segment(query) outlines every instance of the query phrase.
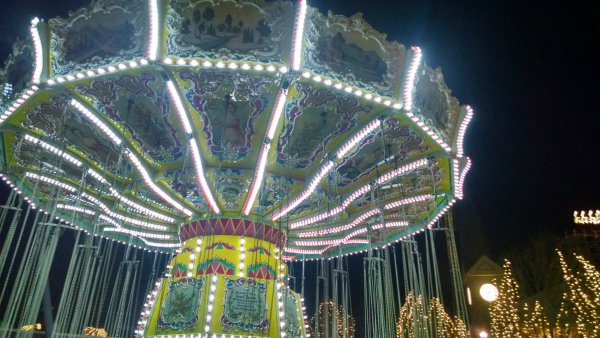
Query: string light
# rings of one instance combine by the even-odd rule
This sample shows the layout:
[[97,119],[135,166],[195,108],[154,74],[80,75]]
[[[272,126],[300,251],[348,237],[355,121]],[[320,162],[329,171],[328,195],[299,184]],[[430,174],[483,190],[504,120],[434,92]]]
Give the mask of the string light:
[[74,107],[86,117],[104,133],[108,137],[117,145],[121,145],[122,141],[108,126],[99,119],[88,109],[75,99],[70,100],[70,105]]
[[189,216],[193,215],[191,211],[184,207],[178,202],[171,197],[154,183],[147,171],[136,156],[130,151],[125,151],[124,154],[130,159],[134,166],[142,177],[147,185],[160,197],[176,209],[184,213],[185,215]]
[[298,0],[298,6],[294,26],[293,40],[292,42],[291,65],[292,69],[296,71],[300,70],[302,51],[303,35],[305,23],[305,19],[307,10],[307,0]]
[[24,139],[29,142],[33,144],[38,145],[43,149],[66,160],[70,163],[78,167],[82,167],[82,162],[65,152],[52,145],[41,140],[37,138],[27,134],[26,133]]
[[31,22],[30,31],[33,43],[34,49],[34,68],[32,76],[32,82],[35,84],[39,84],[44,64],[43,53],[43,49],[41,40],[39,32],[37,27],[40,20],[36,16]]

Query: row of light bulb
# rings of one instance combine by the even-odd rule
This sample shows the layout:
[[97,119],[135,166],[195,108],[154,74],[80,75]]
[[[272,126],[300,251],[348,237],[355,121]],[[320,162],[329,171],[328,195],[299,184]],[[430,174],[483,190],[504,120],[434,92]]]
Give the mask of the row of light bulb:
[[41,39],[38,29],[38,25],[40,21],[36,16],[31,22],[30,31],[33,43],[34,55],[34,67],[32,75],[32,81],[35,85],[40,83],[41,76],[43,69],[44,62],[43,55],[43,51]]
[[[136,210],[140,212],[160,219],[168,222],[172,222],[176,219],[161,214],[144,207],[126,198],[118,193],[115,189],[111,187],[107,180],[101,175],[89,167],[87,173],[100,182],[109,186],[111,193],[123,202]],[[26,133],[24,139],[33,144],[41,146],[45,150],[68,161],[78,167],[82,167],[82,162],[67,153],[48,143]],[[162,227],[163,231],[167,229],[166,227]]]
[[12,105],[7,108],[0,116],[0,125],[7,119],[23,104],[34,94],[39,90],[39,87],[38,87],[34,85],[29,88],[17,99],[12,103]]
[[270,220],[274,221],[285,215],[296,207],[312,194],[323,177],[325,177],[327,174],[333,167],[335,163],[332,161],[328,160],[320,169],[318,173],[312,178],[309,184],[301,193],[301,194],[281,209],[272,215]]
[[139,237],[143,237],[155,239],[160,239],[165,240],[172,239],[171,235],[149,233],[136,231],[123,228],[104,228],[103,231],[106,232],[111,232],[124,233],[130,235]]
[[160,289],[161,283],[160,279],[155,282],[154,289],[150,291],[148,295],[146,296],[146,300],[143,306],[142,311],[140,315],[140,319],[137,324],[138,324],[136,329],[134,333],[135,333],[137,337],[143,337],[146,328],[155,304],[158,297],[158,292]]
[[71,99],[70,105],[76,108],[80,112],[88,119],[106,135],[114,143],[118,146],[122,143],[121,139],[112,129],[98,118],[87,108],[85,106],[75,99]]
[[286,92],[282,89],[280,89],[270,118],[264,142],[263,142],[256,169],[253,179],[250,191],[246,200],[242,211],[243,215],[248,215],[252,208],[257,195],[263,182],[266,165],[270,148],[271,140],[272,140],[286,101]]
[[372,120],[368,125],[364,127],[355,134],[347,141],[336,151],[336,155],[338,159],[342,159],[346,153],[364,139],[368,135],[373,131],[381,126],[381,120],[377,119]]
[[[305,219],[290,223],[290,228],[293,229],[309,225],[338,214],[344,210],[355,200],[370,191],[373,185],[369,184],[365,184],[360,188],[351,193],[342,203],[340,206],[335,207],[332,209],[317,215],[309,217]],[[411,171],[427,165],[428,161],[427,159],[420,159],[393,170],[383,175],[376,180],[377,184],[380,185],[384,184],[388,181],[398,176],[403,175]]]
[[374,208],[362,214],[355,219],[351,222],[347,224],[331,228],[328,228],[312,231],[299,232],[298,235],[300,237],[313,237],[342,232],[351,229],[360,224],[364,221],[375,215],[380,214],[381,210],[380,208]]
[[[294,254],[307,255],[321,255],[325,250],[313,249],[307,249],[291,247],[286,247],[285,252]],[[452,206],[456,201],[456,199],[453,199],[433,217],[426,227],[427,229],[431,229],[435,224]],[[388,246],[401,241],[406,240],[415,235],[424,232],[426,228],[421,228],[406,235],[401,237],[390,243],[388,243],[382,246],[382,250]],[[338,257],[342,257],[369,252],[367,248],[362,250],[358,250],[356,251],[333,256],[328,258],[328,260]],[[393,224],[396,226],[406,226],[409,224],[401,222]],[[313,260],[319,260],[324,258],[311,258],[307,259],[303,257],[302,260],[312,261]],[[385,227],[388,227],[388,223],[386,223]],[[294,261],[296,259],[290,259],[290,261]],[[296,258],[297,256],[293,257]]]
[[466,157],[466,163],[459,176],[457,173],[459,170],[459,161],[456,159],[453,160],[455,164],[454,174],[455,182],[455,195],[460,199],[462,199],[464,195],[464,183],[466,176],[466,175],[469,171],[471,167],[471,162],[470,158]]
[[[323,165],[322,165],[319,171],[311,180],[308,186],[293,200],[271,216],[271,221],[274,221],[285,215],[295,208],[313,193],[321,181],[335,165],[334,161],[329,160]],[[347,141],[335,152],[338,159],[342,159],[346,153],[360,142],[373,131],[381,125],[381,120],[375,119],[368,124],[368,125],[364,127],[354,135]]]
[[145,183],[157,194],[176,209],[182,212],[187,216],[191,216],[193,213],[188,209],[175,200],[165,192],[156,185],[145,168],[137,157],[130,151],[124,151],[125,155],[129,158],[132,163],[142,177]]
[[[297,235],[300,237],[314,237],[318,236],[346,231],[360,224],[367,219],[382,212],[380,208],[374,208],[362,214],[350,223],[336,227],[317,230],[311,231],[299,232]],[[424,194],[420,195],[406,198],[385,204],[384,208],[385,210],[392,209],[400,206],[414,203],[427,200],[434,197],[430,194]]]
[[145,228],[155,230],[160,230],[164,231],[169,230],[167,226],[162,225],[141,220],[122,215],[113,211],[106,205],[96,198],[84,192],[83,192],[81,196],[96,205],[105,212],[109,216],[120,220],[126,222]]
[[353,95],[357,97],[361,97],[379,104],[382,104],[388,107],[391,107],[395,109],[399,109],[402,107],[400,103],[393,103],[391,99],[380,96],[379,95],[363,91],[362,89],[327,78],[309,71],[304,71],[301,75],[305,78],[313,81],[318,83],[322,83],[326,85]]
[[[157,250],[153,250],[122,241],[112,238],[96,234],[92,234],[96,237],[101,237],[105,239],[115,241],[121,244],[124,244],[150,252],[167,253]],[[145,241],[143,237],[139,239],[143,241],[148,245],[158,247],[171,248],[180,244],[164,243],[156,243]],[[24,193],[3,174],[0,174],[0,178],[9,185],[9,187],[18,193],[20,195]],[[36,179],[37,176],[40,180],[51,184],[56,183],[62,183],[52,179],[32,173],[30,173],[29,178]],[[59,221],[72,226],[76,229],[84,231],[87,235],[92,235],[88,230],[63,219],[64,218],[54,217]],[[78,209],[72,206],[68,207],[64,204],[59,204],[62,209],[68,209],[72,211],[80,212],[90,214],[91,210],[87,209],[83,210],[83,208]],[[43,212],[49,215],[48,211],[44,211],[42,208],[38,208],[34,202],[28,197],[24,196],[24,200],[31,205],[31,209],[34,210],[38,209],[39,212]],[[117,227],[121,226],[117,222],[111,219],[112,220],[111,224]],[[110,219],[108,216],[102,214],[98,216],[102,219],[103,218]],[[66,186],[63,182],[62,184]]]
[[61,150],[54,146],[26,133],[24,139],[29,142],[33,144],[38,145],[47,151],[66,160],[70,163],[78,167],[82,167],[82,162],[78,160],[69,154]]
[[466,112],[460,124],[456,138],[456,144],[457,154],[458,158],[463,157],[464,152],[463,147],[463,143],[466,130],[474,114],[472,107],[467,104],[464,108]]
[[[370,242],[365,239],[359,239],[357,240],[352,238],[365,233],[369,230],[366,226],[365,228],[358,229],[345,236],[344,238],[339,239],[311,241],[295,241],[295,244],[301,246],[320,246],[327,245],[329,246],[323,250],[323,252],[332,247],[338,246],[342,244],[367,244]],[[391,221],[393,222],[388,222],[376,224],[370,227],[373,230],[378,230],[384,228],[403,227],[408,225],[408,221]]]

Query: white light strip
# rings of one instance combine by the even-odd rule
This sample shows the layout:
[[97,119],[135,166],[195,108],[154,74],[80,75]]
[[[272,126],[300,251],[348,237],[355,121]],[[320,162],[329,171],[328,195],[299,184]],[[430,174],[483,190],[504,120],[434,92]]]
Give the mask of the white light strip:
[[263,144],[261,150],[257,167],[248,198],[246,200],[243,210],[243,215],[248,215],[252,208],[257,195],[261,185],[264,178],[264,173],[270,147],[270,144]]
[[162,60],[162,63],[171,66],[184,66],[201,67],[206,69],[215,67],[221,69],[228,69],[235,70],[240,69],[246,71],[254,71],[272,73],[279,73],[283,74],[288,72],[288,68],[284,65],[276,64],[254,63],[251,65],[244,61],[234,61],[218,59],[190,59],[171,57],[167,57]]
[[282,89],[280,89],[277,97],[271,117],[269,123],[268,130],[266,136],[269,140],[272,140],[277,126],[282,112],[286,102],[287,97],[285,91]]
[[294,35],[292,45],[291,61],[291,65],[292,69],[296,71],[300,69],[302,51],[303,35],[305,23],[306,14],[307,10],[307,5],[306,0],[298,0],[298,6],[297,13],[295,21],[294,30]]
[[125,154],[130,160],[134,165],[146,183],[157,195],[168,203],[176,209],[182,212],[187,216],[191,216],[193,213],[171,197],[154,183],[150,176],[144,167],[136,156],[130,151],[124,151]]
[[311,80],[318,83],[322,83],[328,87],[332,87],[338,90],[342,90],[346,93],[369,100],[373,102],[397,109],[399,109],[402,107],[400,103],[393,103],[390,98],[383,97],[376,94],[370,92],[366,92],[362,89],[343,82],[339,82],[330,78],[325,78],[318,74],[313,73],[309,71],[305,71],[300,75],[303,77]]
[[154,285],[154,289],[149,292],[146,297],[147,301],[145,302],[141,313],[140,318],[137,324],[137,330],[134,331],[136,337],[143,337],[150,315],[154,308],[155,300],[156,302],[158,294],[161,284],[159,279]]
[[[327,247],[322,250],[321,253],[326,251],[334,247],[345,244],[366,244],[370,243],[368,239],[351,239],[357,236],[368,232],[368,227],[363,227],[365,228],[358,229],[350,233],[343,238],[327,240],[322,240],[302,241],[304,240],[295,241],[295,245],[302,246],[323,246],[327,245]],[[402,227],[408,226],[408,221],[392,221],[373,225],[371,228],[373,230],[377,230],[385,228]]]
[[31,172],[26,172],[26,177],[50,184],[61,188],[71,192],[76,192],[77,190],[76,188],[72,186],[51,178],[33,173]]
[[176,110],[185,130],[186,134],[192,134],[192,128],[182,101],[173,82],[170,79],[167,83],[167,88],[170,96],[176,108]]
[[196,265],[196,259],[197,255],[201,250],[202,240],[199,236],[199,238],[197,238],[196,244],[194,252],[190,253],[189,257],[190,261],[188,265],[188,268],[187,277],[190,278],[194,275],[198,276],[197,275],[197,269],[194,269]]
[[389,221],[391,222],[387,222],[373,225],[371,228],[371,229],[375,230],[384,229],[382,228],[402,227],[407,226],[409,225],[408,221]]
[[142,227],[155,230],[167,230],[170,229],[166,226],[144,221],[143,221],[126,216],[119,214],[114,212],[103,203],[94,197],[84,192],[83,191],[82,196],[99,207],[107,214],[111,217],[133,224]]
[[175,222],[175,219],[171,217],[162,214],[154,211],[143,206],[127,198],[122,195],[114,188],[110,187],[109,189],[112,195],[118,198],[118,200],[131,207],[138,212],[154,218],[159,219],[163,221],[171,223]]
[[159,44],[159,32],[158,1],[160,0],[149,0],[150,16],[150,40],[148,50],[148,58],[153,61],[157,59],[157,56]]
[[[280,334],[279,337],[286,337],[285,312],[283,298],[283,292],[284,286],[280,277],[279,279],[275,281],[276,288],[277,294],[277,302],[279,322],[279,330]],[[280,266],[280,275],[283,270]]]
[[446,206],[432,219],[427,226],[427,228],[431,229],[434,225],[450,208],[456,201],[456,199],[452,199],[448,205]]
[[301,194],[276,213],[271,217],[271,221],[274,221],[278,219],[282,216],[286,214],[297,206],[301,203],[312,194],[323,177],[325,177],[334,165],[334,162],[329,160],[325,165],[321,167],[319,172],[312,178],[308,186],[303,190]]
[[380,214],[381,210],[380,208],[374,208],[364,213],[358,217],[350,223],[332,228],[328,228],[312,231],[299,232],[297,237],[312,237],[341,232],[346,231],[360,224],[364,221],[373,216]]
[[245,239],[246,238],[242,237],[240,239],[240,261],[239,266],[238,277],[244,277],[245,257]]
[[463,142],[467,126],[468,126],[474,114],[473,110],[470,106],[466,105],[465,108],[467,112],[466,114],[461,122],[457,135],[456,146],[457,144],[457,156],[459,157],[463,157]]
[[[220,213],[220,209],[217,204],[215,199],[211,192],[205,176],[198,146],[194,138],[192,136],[189,141],[190,150],[192,155],[194,166],[196,172],[197,180],[205,199],[209,204],[214,213]],[[173,82],[170,79],[167,83],[169,94],[176,108],[179,117],[186,134],[192,135],[192,127],[188,118],[187,112]]]
[[87,173],[95,179],[101,183],[106,185],[110,185],[108,181],[101,175],[92,169],[90,168],[89,167]]
[[138,237],[144,237],[154,239],[161,239],[166,240],[173,239],[173,237],[169,235],[159,234],[153,234],[142,232],[130,230],[122,228],[104,228],[103,231],[106,232],[112,232],[123,233]]
[[[289,212],[296,207],[312,194],[321,180],[333,167],[335,163],[332,161],[327,161],[327,164],[321,167],[319,172],[311,181],[307,188],[302,191],[302,193],[291,202],[271,216],[271,221],[275,221]],[[354,146],[382,123],[379,119],[375,119],[350,139],[336,152],[338,159],[340,159]]]
[[405,81],[403,97],[403,108],[407,116],[410,118],[437,143],[447,152],[451,152],[451,147],[428,126],[412,112],[413,98],[413,93],[416,75],[418,69],[422,58],[422,52],[420,48],[416,46],[412,46],[413,56],[410,64],[407,70]]
[[249,195],[245,202],[243,210],[243,215],[247,215],[250,213],[258,192],[259,191],[263,181],[266,164],[270,147],[270,141],[273,139],[277,125],[286,102],[286,95],[284,90],[280,88],[269,123],[266,135],[266,139],[268,143],[263,143],[259,157],[259,158]]
[[[356,190],[345,199],[344,200],[341,205],[320,214],[306,218],[302,220],[290,223],[290,228],[293,229],[309,225],[338,214],[344,210],[355,200],[371,190],[371,184],[366,184]],[[428,164],[428,159],[420,159],[398,168],[387,173],[378,178],[376,182],[379,186],[394,178],[416,169],[420,168]]]
[[205,324],[204,328],[204,332],[207,333],[210,331],[210,326],[212,318],[212,313],[214,308],[215,292],[216,291],[217,275],[213,274],[211,278],[210,289],[207,307],[207,312]]
[[201,188],[203,195],[209,204],[214,213],[220,213],[220,210],[211,192],[206,179],[202,164],[202,162],[199,151],[196,141],[192,138],[189,142],[195,170],[197,180]]
[[384,206],[384,209],[387,210],[395,208],[404,205],[410,204],[427,200],[434,197],[433,196],[432,194],[423,194],[425,195],[420,195],[407,198],[388,203]]
[[44,149],[54,154],[59,156],[78,167],[82,166],[82,162],[78,160],[72,156],[52,145],[45,142],[35,137],[25,134],[25,140],[34,144],[39,145]]
[[96,212],[92,210],[75,206],[63,204],[58,204],[55,206],[59,209],[63,209],[73,211],[80,213],[83,213],[88,215],[92,215],[92,216],[96,214]]
[[304,249],[287,247],[283,250],[288,253],[305,254],[321,254],[322,252],[322,250]]
[[342,159],[347,152],[359,143],[363,139],[369,134],[381,125],[381,121],[379,119],[375,119],[362,129],[354,135],[353,135],[351,139],[347,141],[337,150],[336,155],[338,159]]
[[104,123],[99,119],[89,110],[76,100],[72,99],[69,103],[74,107],[90,120],[107,136],[117,145],[120,145],[122,142],[120,138]]
[[412,112],[406,111],[406,115],[425,132],[439,145],[445,150],[445,151],[450,152],[452,151],[451,147],[439,136],[428,126],[420,119],[414,114]]
[[428,164],[428,159],[420,159],[389,172],[385,174],[378,178],[376,182],[380,185],[385,183],[391,179],[404,174],[413,170],[422,168]]
[[116,227],[117,228],[121,228],[121,224],[119,223],[115,220],[103,214],[100,214],[98,218]]
[[40,88],[38,87],[34,85],[35,86],[32,86],[28,89],[17,99],[12,103],[12,105],[7,108],[0,116],[0,124],[1,124],[7,119],[19,108]]
[[467,156],[466,160],[467,162],[465,166],[462,171],[458,175],[459,167],[459,159],[453,159],[454,167],[455,190],[455,196],[459,198],[459,199],[463,199],[464,195],[464,182],[467,174],[471,167],[471,160]]
[[158,243],[149,241],[143,238],[140,238],[145,244],[151,246],[155,247],[170,248],[175,248],[180,246],[182,244],[178,243]]
[[43,49],[41,39],[38,31],[37,26],[40,21],[36,16],[31,22],[30,31],[33,42],[34,50],[34,54],[35,64],[33,73],[32,78],[32,82],[35,84],[39,84],[43,68],[44,61],[43,58]]
[[112,186],[104,177],[92,169],[90,167],[88,170],[88,174],[100,182],[108,186],[109,190],[114,197],[117,197],[117,199],[133,209],[137,212],[166,222],[172,223],[176,220],[171,217],[162,214],[154,211],[143,206],[123,196],[115,189]]
[[136,68],[142,66],[148,65],[148,60],[143,58],[142,59],[138,59],[120,63],[119,64],[109,65],[97,68],[61,76],[55,77],[47,81],[47,84],[51,86],[58,83],[60,84],[73,81],[104,74],[117,72],[119,70],[124,70],[128,68]]
[[413,53],[412,59],[407,71],[405,82],[403,97],[403,106],[405,111],[412,111],[414,83],[416,77],[416,73],[419,67],[422,57],[422,52],[420,48],[416,46],[412,46],[411,49]]

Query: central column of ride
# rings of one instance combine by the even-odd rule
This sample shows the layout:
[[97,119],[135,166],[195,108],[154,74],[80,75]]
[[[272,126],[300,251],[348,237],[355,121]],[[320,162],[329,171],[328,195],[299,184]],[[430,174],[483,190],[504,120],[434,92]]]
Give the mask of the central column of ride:
[[287,236],[272,225],[246,218],[211,218],[199,220],[184,225],[179,229],[182,245],[170,262],[167,275],[160,281],[151,310],[146,319],[145,336],[162,336],[189,335],[196,337],[306,337],[301,299],[299,295],[289,289],[286,282],[287,268],[281,256]]

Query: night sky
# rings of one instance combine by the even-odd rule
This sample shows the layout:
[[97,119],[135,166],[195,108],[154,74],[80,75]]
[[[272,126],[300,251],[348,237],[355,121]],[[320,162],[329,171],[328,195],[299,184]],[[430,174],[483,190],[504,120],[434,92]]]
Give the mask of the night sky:
[[[449,2],[427,2],[344,0],[312,0],[309,5],[346,15],[362,11],[366,20],[390,38],[408,46],[417,45],[423,49],[425,63],[433,67],[442,67],[448,85],[462,104],[471,104],[476,112],[466,135],[465,153],[474,161],[466,182],[465,199],[457,204],[455,221],[460,233],[460,249],[466,265],[483,253],[499,259],[511,247],[524,245],[533,236],[547,230],[561,235],[573,228],[572,215],[573,210],[600,209],[600,94],[597,83],[599,58],[598,15],[588,5],[553,1],[544,3],[495,1]],[[5,0],[0,2],[0,61],[5,58],[18,34],[26,34],[29,20],[34,16],[51,18],[82,6],[89,1]]]

